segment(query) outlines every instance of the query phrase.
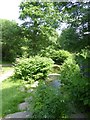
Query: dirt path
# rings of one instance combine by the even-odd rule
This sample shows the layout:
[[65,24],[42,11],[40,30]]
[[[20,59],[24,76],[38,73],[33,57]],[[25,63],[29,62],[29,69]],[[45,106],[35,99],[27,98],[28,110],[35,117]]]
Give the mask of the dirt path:
[[12,70],[9,70],[3,74],[1,75],[0,76],[0,82],[1,82],[6,79],[13,75],[14,73],[14,69],[10,69]]

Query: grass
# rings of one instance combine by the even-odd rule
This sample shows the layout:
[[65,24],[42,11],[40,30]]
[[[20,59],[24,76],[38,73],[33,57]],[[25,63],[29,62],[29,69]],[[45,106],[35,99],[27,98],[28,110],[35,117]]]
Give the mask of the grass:
[[6,61],[2,61],[2,63],[0,60],[0,75],[4,74],[6,72],[9,70],[13,69],[13,67],[9,65],[13,64],[11,63]]
[[4,67],[0,67],[0,75],[1,75],[7,72],[8,71],[13,69],[13,67],[9,67],[5,66]]
[[[12,78],[10,78],[2,82],[2,87],[0,87],[0,98],[1,96],[0,103],[0,117],[3,117],[7,115],[8,114],[14,113],[19,111],[18,108],[18,104],[25,101],[23,100],[28,97],[29,97],[29,94],[31,94],[26,92],[26,91],[21,92],[20,89],[20,87],[24,86],[23,82],[20,80],[15,80]],[[2,112],[1,110],[2,107]]]

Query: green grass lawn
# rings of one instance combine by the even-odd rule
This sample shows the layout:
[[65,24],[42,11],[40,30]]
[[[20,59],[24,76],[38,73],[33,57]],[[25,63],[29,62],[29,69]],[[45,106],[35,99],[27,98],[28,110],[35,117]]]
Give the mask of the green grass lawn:
[[13,69],[13,67],[9,67],[5,66],[6,67],[0,67],[0,75],[1,75],[7,72],[8,71]]
[[13,63],[3,61],[1,62],[0,60],[0,75],[1,75],[8,71],[9,70],[13,69],[13,67],[8,65],[11,65]]
[[[4,117],[5,115],[13,113],[18,111],[18,104],[24,101],[25,98],[29,97],[29,95],[30,93],[25,92],[27,91],[22,92],[20,91],[20,87],[25,85],[23,83],[21,80],[16,80],[12,78],[10,78],[2,82],[2,85],[0,85],[0,117]],[[2,112],[1,110],[2,107]]]

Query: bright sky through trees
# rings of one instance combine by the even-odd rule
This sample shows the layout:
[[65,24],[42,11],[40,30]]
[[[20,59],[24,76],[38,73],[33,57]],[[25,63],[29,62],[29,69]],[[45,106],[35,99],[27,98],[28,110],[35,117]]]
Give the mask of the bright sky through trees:
[[0,0],[0,18],[5,19],[12,20],[16,20],[14,21],[20,22],[19,18],[18,20],[19,14],[19,7],[18,7],[20,3],[22,0]]

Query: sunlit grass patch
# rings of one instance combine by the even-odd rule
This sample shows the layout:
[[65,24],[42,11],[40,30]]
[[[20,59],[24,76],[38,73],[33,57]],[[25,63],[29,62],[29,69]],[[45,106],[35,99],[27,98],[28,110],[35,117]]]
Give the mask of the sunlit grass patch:
[[[0,105],[1,103],[0,108],[2,105],[2,113],[0,110],[0,117],[2,117],[8,114],[9,114],[19,111],[18,108],[18,104],[22,102],[23,102],[26,97],[30,97],[29,96],[30,93],[28,93],[25,91],[21,92],[19,88],[22,86],[23,86],[23,84],[21,80],[13,80],[13,78],[10,78],[2,82],[2,88],[0,90],[0,94],[2,91],[2,99],[0,99]],[[1,107],[0,109],[1,111]]]
[[0,65],[0,75],[4,74],[5,73],[10,70],[13,70],[13,67],[6,67],[8,66],[1,67]]

